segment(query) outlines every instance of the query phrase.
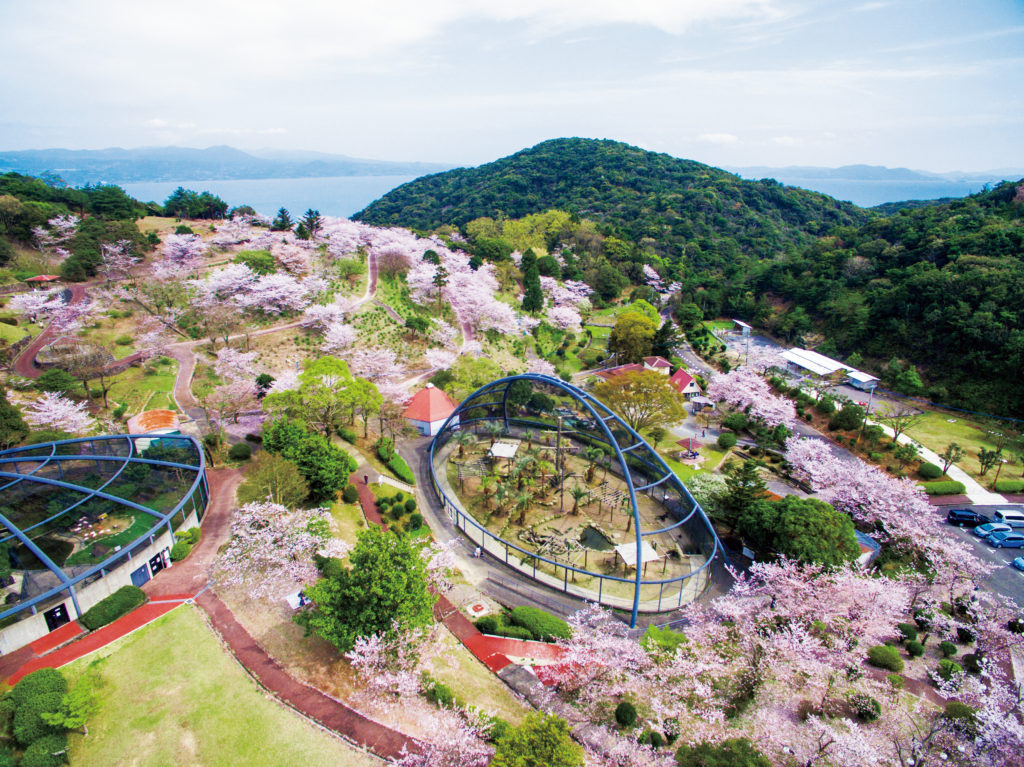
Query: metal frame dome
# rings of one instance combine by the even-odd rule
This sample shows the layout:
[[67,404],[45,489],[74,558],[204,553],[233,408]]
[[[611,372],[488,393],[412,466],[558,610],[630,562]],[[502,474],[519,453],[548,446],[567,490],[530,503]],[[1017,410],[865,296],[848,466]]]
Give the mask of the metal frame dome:
[[[21,598],[13,605],[0,610],[0,620],[21,617],[70,596],[78,617],[82,616],[77,592],[132,560],[132,554],[152,544],[165,528],[172,536],[193,512],[201,520],[209,496],[203,451],[196,439],[182,434],[155,434],[98,436],[37,444],[0,451],[0,544],[4,544],[13,571],[21,577]],[[74,533],[76,520],[81,528],[89,520],[104,521],[110,513],[128,510],[133,520],[123,534],[137,527],[140,532],[116,547],[90,543]]]
[[[558,378],[536,374],[522,374],[499,379],[479,388],[467,397],[447,420],[430,444],[429,455],[431,483],[443,508],[455,524],[486,552],[500,559],[517,571],[537,580],[535,565],[532,573],[510,560],[511,550],[564,570],[562,590],[604,604],[610,604],[614,601],[604,596],[604,580],[633,583],[631,626],[635,627],[641,604],[641,589],[645,586],[659,586],[656,607],[645,612],[660,612],[678,607],[700,594],[708,584],[712,565],[718,558],[725,559],[725,552],[706,514],[674,472],[645,440],[609,408],[590,394]],[[466,427],[474,429],[486,421],[501,421],[507,435],[532,429],[554,431],[556,425],[528,413],[510,412],[509,399],[510,386],[516,381],[526,381],[569,396],[576,405],[569,430],[561,429],[562,417],[556,421],[563,437],[584,444],[598,444],[614,453],[619,477],[625,482],[632,511],[636,546],[636,563],[642,563],[642,544],[645,537],[676,531],[684,532],[706,559],[700,568],[685,575],[663,580],[644,580],[639,564],[634,578],[625,578],[592,571],[542,556],[495,535],[482,526],[446,491],[447,477],[443,471],[448,460],[444,448],[457,430]],[[645,493],[661,503],[675,521],[657,530],[641,530],[638,494]],[[578,588],[568,582],[569,571],[600,579],[597,591]],[[679,585],[678,599],[671,598],[662,606],[666,585]],[[694,579],[693,598],[684,600],[684,589]]]

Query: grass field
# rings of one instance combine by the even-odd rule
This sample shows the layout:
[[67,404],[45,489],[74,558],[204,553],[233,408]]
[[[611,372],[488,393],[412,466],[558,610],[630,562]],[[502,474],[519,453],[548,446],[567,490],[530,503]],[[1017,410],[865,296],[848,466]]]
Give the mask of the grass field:
[[[997,441],[1000,431],[1007,440],[1002,455],[1010,462],[1002,469],[1001,478],[1019,478],[1022,469],[1021,456],[1024,445],[1019,439],[1014,440],[1014,433],[998,426],[943,412],[926,411],[923,420],[906,432],[925,447],[941,454],[950,443],[955,442],[967,451],[967,456],[957,465],[975,478],[979,477],[978,453],[981,448],[992,449],[998,447]],[[990,481],[994,475],[991,471],[983,480]]]
[[22,326],[14,326],[4,323],[0,323],[0,339],[8,345],[16,343],[30,333]]
[[114,377],[108,396],[112,407],[117,403],[127,404],[126,415],[131,416],[148,409],[161,408],[176,409],[170,396],[179,364],[171,358],[162,358],[154,364],[149,363],[153,373],[147,375],[145,367],[131,367]]
[[355,544],[357,532],[366,528],[366,524],[358,504],[334,503],[331,507],[330,511],[336,526],[335,534],[338,538],[351,544]]
[[[207,767],[246,765],[312,765],[331,764],[364,767],[381,763],[307,723],[297,715],[272,701],[221,647],[195,607],[183,606],[96,654],[109,657],[101,667],[103,708],[89,723],[89,737],[72,736],[69,750],[70,762],[78,767],[203,765]],[[63,670],[74,679],[96,655],[72,663]]]

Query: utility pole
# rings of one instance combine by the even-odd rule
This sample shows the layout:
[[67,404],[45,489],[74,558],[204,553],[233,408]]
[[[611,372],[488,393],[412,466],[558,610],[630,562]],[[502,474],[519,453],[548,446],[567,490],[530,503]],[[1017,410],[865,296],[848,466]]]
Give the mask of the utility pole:
[[862,438],[864,430],[866,427],[868,415],[870,415],[874,392],[877,387],[877,383],[869,389],[869,399],[864,418],[862,422],[862,427],[858,439]]

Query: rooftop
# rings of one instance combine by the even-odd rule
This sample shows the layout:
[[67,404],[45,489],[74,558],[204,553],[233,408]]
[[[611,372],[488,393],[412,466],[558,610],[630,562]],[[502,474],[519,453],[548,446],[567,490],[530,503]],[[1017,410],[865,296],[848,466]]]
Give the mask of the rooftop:
[[443,391],[432,384],[428,383],[425,387],[417,392],[410,401],[402,415],[407,419],[424,422],[434,422],[446,419],[455,411],[457,404]]

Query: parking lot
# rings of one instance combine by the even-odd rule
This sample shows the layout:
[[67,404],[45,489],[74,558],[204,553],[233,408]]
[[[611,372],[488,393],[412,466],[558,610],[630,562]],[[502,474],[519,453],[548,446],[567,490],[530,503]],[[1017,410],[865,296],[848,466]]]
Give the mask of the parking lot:
[[[972,528],[968,526],[963,528],[947,525],[950,534],[957,536],[971,544],[979,558],[995,567],[993,574],[985,579],[985,584],[994,591],[1014,599],[1020,605],[1024,605],[1024,572],[1016,570],[1011,563],[1014,558],[1024,555],[1024,548],[1006,548],[996,549],[972,533]],[[1024,506],[1017,504],[1001,504],[992,506],[965,506],[956,508],[970,508],[983,515],[990,518],[996,509],[1013,509],[1024,510]],[[939,509],[944,520],[948,509]]]

